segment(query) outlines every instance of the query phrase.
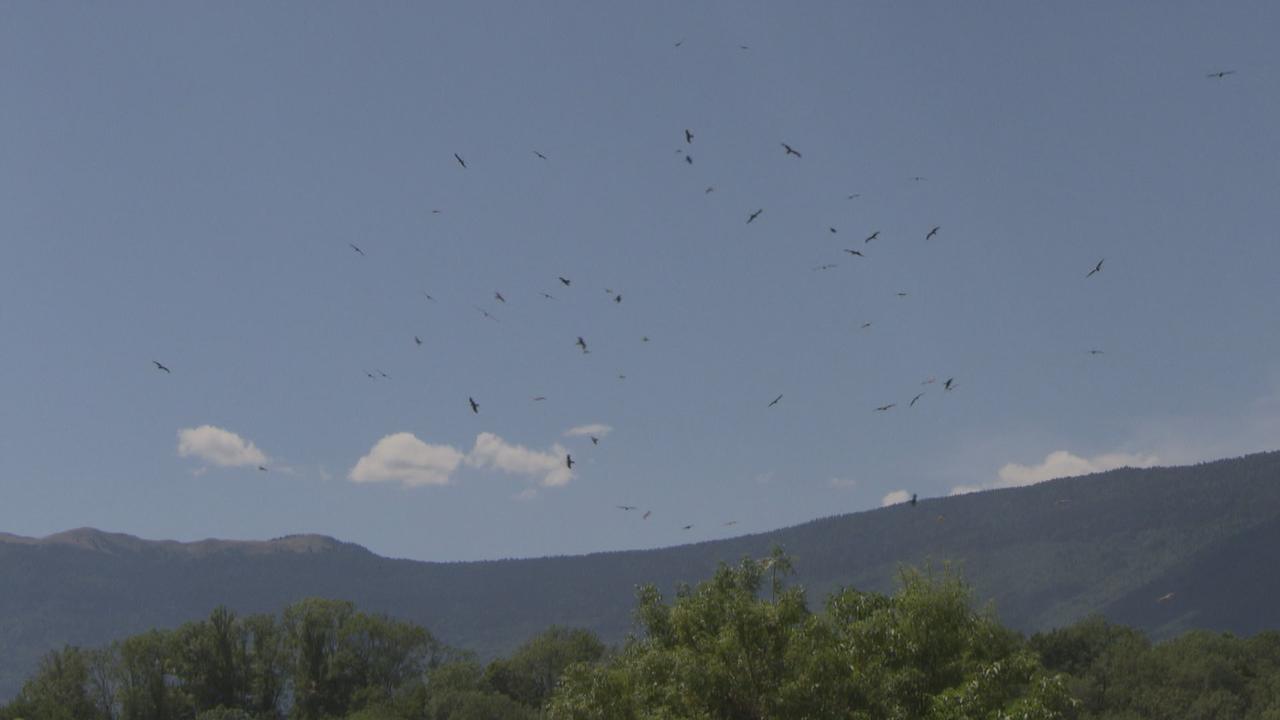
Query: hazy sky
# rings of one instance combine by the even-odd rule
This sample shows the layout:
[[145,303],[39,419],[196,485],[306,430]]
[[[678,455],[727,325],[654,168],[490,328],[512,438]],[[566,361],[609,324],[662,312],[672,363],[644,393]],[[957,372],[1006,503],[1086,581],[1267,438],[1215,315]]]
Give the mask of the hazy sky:
[[1280,446],[1280,4],[1256,3],[582,3],[3,3],[0,17],[0,531],[37,536],[84,525],[156,538],[264,538],[298,532],[327,533],[393,556],[449,560],[652,547],[770,529],[825,515],[876,508],[895,490],[928,496],[1129,464],[1182,463]]

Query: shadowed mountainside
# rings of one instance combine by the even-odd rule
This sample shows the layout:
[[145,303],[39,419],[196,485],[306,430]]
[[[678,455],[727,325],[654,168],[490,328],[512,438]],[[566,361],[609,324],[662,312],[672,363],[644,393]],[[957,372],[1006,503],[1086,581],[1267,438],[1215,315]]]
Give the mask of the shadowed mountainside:
[[665,589],[707,577],[719,562],[762,556],[778,544],[794,557],[797,577],[815,604],[839,585],[889,591],[900,563],[949,562],[958,565],[980,599],[991,601],[1002,621],[1026,632],[1066,624],[1094,611],[1162,637],[1194,627],[1245,633],[1280,627],[1280,605],[1269,601],[1280,586],[1267,571],[1280,556],[1280,451],[1186,467],[1118,470],[1024,487],[945,498],[822,519],[772,532],[662,549],[547,558],[459,563],[431,563],[378,557],[360,546],[306,534],[267,541],[152,541],[85,528],[38,539],[0,535],[0,698],[11,697],[43,653],[66,644],[94,646],[154,627],[169,627],[204,616],[221,603],[240,613],[271,612],[308,595],[348,599],[365,611],[382,612],[423,624],[444,641],[489,656],[506,652],[552,624],[586,627],[615,643],[629,631],[635,585],[652,582]]

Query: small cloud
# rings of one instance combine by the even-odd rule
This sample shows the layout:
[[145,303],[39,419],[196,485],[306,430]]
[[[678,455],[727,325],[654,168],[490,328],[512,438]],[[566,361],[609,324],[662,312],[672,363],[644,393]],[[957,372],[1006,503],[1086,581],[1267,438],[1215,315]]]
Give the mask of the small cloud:
[[178,453],[181,457],[196,457],[216,465],[227,467],[254,466],[267,463],[267,457],[252,443],[233,432],[210,425],[204,425],[196,428],[185,428],[178,431],[179,442]]
[[962,485],[952,488],[951,494],[956,495],[992,489],[1026,486],[1058,478],[1085,475],[1125,467],[1146,468],[1160,463],[1158,456],[1124,453],[1108,453],[1089,458],[1078,456],[1064,450],[1058,450],[1048,454],[1042,462],[1032,465],[1009,463],[1000,468],[997,479],[989,483],[974,485]]
[[899,489],[886,494],[881,501],[881,507],[886,507],[910,501],[912,494],[905,490]]
[[447,445],[429,445],[407,431],[386,436],[379,440],[367,454],[360,458],[349,474],[349,480],[358,483],[399,482],[408,487],[449,484],[452,473],[465,458],[459,450]]
[[832,488],[849,488],[856,487],[858,483],[856,479],[848,478],[840,478],[834,477],[828,480],[827,485]]
[[606,436],[611,432],[613,428],[606,424],[596,423],[572,427],[563,434],[567,437],[588,436],[594,436],[602,438]]
[[479,468],[495,468],[509,473],[535,477],[543,487],[560,487],[568,484],[574,475],[565,463],[566,449],[557,443],[547,452],[539,452],[520,445],[511,444],[494,434],[485,432],[477,436],[474,447],[466,457],[466,464]]

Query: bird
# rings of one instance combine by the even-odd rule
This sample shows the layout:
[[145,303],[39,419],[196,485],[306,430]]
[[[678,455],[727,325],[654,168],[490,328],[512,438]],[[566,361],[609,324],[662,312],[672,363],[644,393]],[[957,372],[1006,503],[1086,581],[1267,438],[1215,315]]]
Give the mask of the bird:
[[851,200],[855,199],[862,196],[860,193],[855,193],[847,196],[847,200]]
[[495,291],[494,296],[496,300],[505,304],[506,300],[500,292]]
[[1104,351],[1097,349],[1090,349],[1087,354],[1094,355],[1099,355],[1104,354]]
[[829,225],[829,232],[833,234],[835,234],[839,231],[834,227],[830,227]]
[[622,298],[621,294],[617,294],[616,296],[615,294],[614,300],[615,304],[621,303],[622,302]]
[[558,276],[559,281],[566,287],[571,285],[571,280],[568,279],[562,276]]
[[750,214],[746,224],[749,224],[755,220],[764,210],[761,208]]
[[575,462],[570,454],[566,454],[566,464],[568,469],[572,471],[573,465],[574,467]]
[[896,403],[893,403],[875,408],[875,411],[879,412],[883,412],[888,410],[894,407],[896,407]]
[[685,159],[686,163],[692,165],[693,163],[693,159],[691,155],[685,155]]
[[948,391],[953,389],[954,378],[948,378],[944,383],[944,390]]
[[684,133],[687,144],[691,144],[694,134],[688,129],[684,129]]
[[680,40],[674,43],[674,47],[678,48],[681,47],[684,41],[683,39]]
[[625,511],[630,511],[636,509],[636,506],[626,505],[616,505],[615,508]]
[[917,505],[917,494],[913,493],[911,498],[909,502],[910,502],[911,507],[912,505],[913,507]]
[[463,169],[467,168],[465,161],[457,153],[453,153],[456,160],[461,166]]
[[918,182],[927,180],[928,179],[922,176],[913,176],[909,179],[915,182]]
[[595,436],[589,436],[589,438],[593,445],[598,445],[599,443],[599,438]]
[[548,299],[555,300],[556,298],[552,295],[548,293],[544,292],[539,293],[543,298]]
[[1095,274],[1100,272],[1102,268],[1105,258],[1099,260],[1095,267],[1086,275],[1086,278],[1090,277]]
[[797,157],[803,157],[800,153],[796,152],[796,149],[785,143],[782,143],[782,147],[786,152],[787,155],[794,155]]
[[642,514],[642,519],[647,519],[651,516],[652,512],[651,510],[647,510]]
[[424,343],[423,342],[420,337],[415,335],[414,338],[416,345],[420,346]]
[[872,327],[873,322],[864,322],[861,326],[860,330],[861,329],[866,329]]
[[167,367],[161,363],[153,360],[153,364],[155,365],[157,369],[169,374],[171,374],[171,370]]
[[378,374],[381,377],[385,379],[390,379],[390,376],[382,370],[375,368],[375,370]]
[[264,472],[268,471],[268,468],[262,465],[258,465],[257,468],[260,471]]
[[823,264],[812,269],[815,271],[823,271],[831,269],[838,267],[838,264]]
[[647,336],[642,336],[641,341],[645,343],[646,343],[650,342],[650,338]]
[[433,296],[428,293],[424,291],[420,291],[423,296],[430,301],[435,302],[436,300]]
[[579,336],[577,338],[576,345],[579,346],[584,354],[588,352],[587,345],[583,337]]
[[545,401],[547,397],[543,396],[536,396],[532,398],[532,401],[537,402]]
[[1224,70],[1220,71],[1212,72],[1206,75],[1207,78],[1212,78],[1219,79],[1223,78],[1228,75],[1236,74],[1236,71],[1232,70]]
[[494,321],[498,321],[498,319],[486,310],[477,306],[472,306],[485,317]]
[[865,257],[863,253],[859,251],[852,249],[844,249],[844,251],[854,256]]
[[864,244],[868,243],[878,238],[881,231],[877,230],[870,235],[864,239]]
[[371,379],[376,381],[378,377],[371,372],[366,371],[366,376]]
[[1175,592],[1169,592],[1156,599],[1156,602],[1160,603],[1164,603],[1172,600],[1175,596]]
[[715,188],[714,186],[709,186],[704,190],[704,194],[708,194],[712,192],[714,192]]
[[626,379],[626,375],[624,374],[617,374],[617,379],[621,381]]
[[478,414],[479,404],[471,397],[468,398],[473,414]]
[[899,297],[907,297],[910,295],[906,292],[898,292],[895,294]]
[[909,404],[909,407],[913,407],[916,402],[926,393],[922,392],[913,397]]
[[724,526],[731,526],[735,525],[739,522],[735,520],[731,520],[724,523]]
[[770,402],[767,407],[772,407],[778,404],[784,395],[780,394]]
[[548,159],[545,155],[540,152],[534,149],[533,154],[534,154],[538,157],[544,160]]
[[934,226],[927,234],[925,239],[928,240],[930,239],[938,233],[940,229],[940,226]]
[[684,530],[689,530],[693,528],[692,524],[688,525],[686,525],[681,528]]
[[349,242],[349,246],[357,253],[362,256],[365,256],[365,252],[357,246]]

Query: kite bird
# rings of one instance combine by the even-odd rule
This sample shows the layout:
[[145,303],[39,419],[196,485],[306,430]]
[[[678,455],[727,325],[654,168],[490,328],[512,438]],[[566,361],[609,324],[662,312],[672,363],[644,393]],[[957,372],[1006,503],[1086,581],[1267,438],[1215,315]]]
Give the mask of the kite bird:
[[570,454],[566,454],[566,464],[568,469],[571,470],[575,464],[575,462]]
[[909,404],[909,407],[913,407],[916,402],[926,393],[922,392],[913,397]]
[[463,169],[467,168],[465,161],[457,153],[453,153],[456,160],[461,166]]
[[423,342],[420,337],[415,335],[414,338],[416,345],[420,346],[424,343]]
[[896,407],[896,403],[892,403],[886,405],[875,408],[875,412],[884,412],[894,407]]
[[1232,70],[1224,70],[1210,73],[1205,76],[1209,78],[1221,79],[1228,75],[1236,74],[1236,71]]
[[362,256],[365,256],[365,252],[357,246],[349,242],[349,246],[357,253]]
[[800,159],[802,155],[788,144],[784,142],[780,144],[784,147],[786,155],[793,155]]
[[865,257],[863,253],[859,251],[851,249],[845,249],[844,251],[854,256]]
[[159,362],[152,360],[153,364],[155,365],[157,369],[169,374],[171,374],[171,370],[167,367]]
[[778,404],[784,395],[780,394],[770,402],[767,407],[772,407]]
[[589,436],[590,441],[592,442],[593,446],[599,444],[599,437],[595,436]]
[[927,234],[925,239],[928,240],[935,236],[940,230],[940,226],[934,226]]
[[566,287],[571,285],[571,281],[563,276],[558,276],[559,281]]
[[949,391],[953,389],[954,378],[948,378],[944,383],[944,390]]
[[684,133],[687,144],[691,144],[694,135],[689,129],[685,129]]
[[877,230],[870,235],[864,239],[864,244],[868,243],[878,238],[881,231]]
[[585,341],[583,337],[578,336],[575,344],[580,347],[583,353],[585,354],[589,352]]
[[1100,272],[1102,268],[1105,258],[1100,260],[1099,260],[1095,267],[1086,275],[1086,278],[1090,277],[1095,274]]
[[750,214],[746,224],[749,224],[755,220],[764,210],[761,208]]
[[538,157],[544,160],[548,159],[545,155],[540,152],[534,149],[533,153]]
[[636,506],[626,505],[616,505],[615,508],[625,511],[630,511],[636,509]]
[[494,296],[496,300],[505,304],[506,301],[503,295],[499,292],[495,291]]
[[474,414],[478,414],[479,405],[473,398],[469,397],[468,399],[471,408]]

